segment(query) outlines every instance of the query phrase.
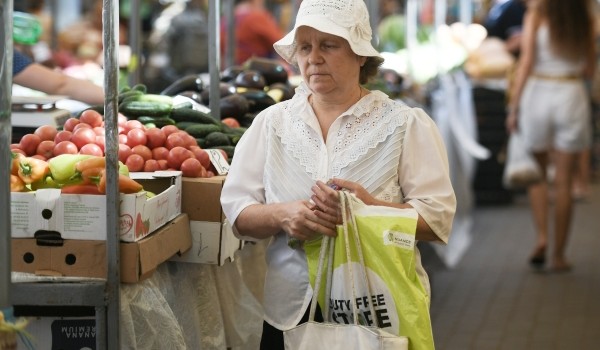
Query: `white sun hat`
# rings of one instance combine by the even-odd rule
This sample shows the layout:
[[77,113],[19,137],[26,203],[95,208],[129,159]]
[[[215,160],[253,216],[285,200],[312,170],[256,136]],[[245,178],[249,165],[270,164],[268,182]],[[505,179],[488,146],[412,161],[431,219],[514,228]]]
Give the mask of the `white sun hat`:
[[347,40],[354,53],[360,56],[372,56],[381,57],[379,53],[371,44],[372,35],[372,31],[369,20],[369,14],[366,6],[363,0],[303,0],[298,11],[294,28],[288,34],[273,45],[276,52],[288,62],[292,64],[297,63],[294,56],[296,43],[295,38],[296,30],[301,26],[308,26],[322,32],[338,36]]

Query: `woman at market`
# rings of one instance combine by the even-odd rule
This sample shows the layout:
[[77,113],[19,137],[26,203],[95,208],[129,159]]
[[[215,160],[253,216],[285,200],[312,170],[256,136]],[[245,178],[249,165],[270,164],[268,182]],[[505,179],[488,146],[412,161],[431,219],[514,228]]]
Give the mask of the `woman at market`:
[[573,208],[572,201],[572,185],[574,169],[579,152],[589,148],[591,143],[591,106],[584,79],[592,77],[595,67],[595,44],[592,5],[590,0],[543,0],[531,2],[525,17],[523,39],[521,45],[521,57],[512,91],[506,125],[510,133],[518,129],[522,132],[526,148],[532,152],[542,171],[542,181],[527,188],[536,232],[536,242],[529,261],[533,268],[539,269],[545,266],[549,230],[548,226],[549,213],[548,184],[546,172],[550,157],[555,164],[556,173],[554,179],[555,194],[554,231],[554,244],[552,250],[551,270],[561,272],[570,270],[571,266],[565,256]]
[[[289,239],[307,241],[323,235],[336,236],[336,226],[340,221],[338,192],[331,188],[327,182],[352,192],[366,204],[415,209],[419,213],[416,240],[447,242],[455,209],[456,201],[449,177],[447,154],[436,125],[423,111],[392,100],[380,91],[369,91],[361,85],[376,74],[383,60],[371,44],[372,33],[367,10],[363,0],[304,0],[301,4],[294,29],[274,45],[277,52],[288,62],[298,67],[303,80],[292,99],[275,105],[261,112],[239,142],[221,196],[222,207],[238,236],[251,240],[269,239],[264,301],[265,319],[260,349],[283,349],[283,331],[306,321],[308,308],[312,295],[305,252],[288,246]],[[418,275],[429,294],[429,282],[416,251]]]
[[104,104],[104,91],[102,87],[87,80],[75,78],[46,67],[38,63],[33,62],[29,57],[15,50],[13,52],[13,82],[22,86],[49,94],[58,95],[64,95],[76,100],[92,105]]

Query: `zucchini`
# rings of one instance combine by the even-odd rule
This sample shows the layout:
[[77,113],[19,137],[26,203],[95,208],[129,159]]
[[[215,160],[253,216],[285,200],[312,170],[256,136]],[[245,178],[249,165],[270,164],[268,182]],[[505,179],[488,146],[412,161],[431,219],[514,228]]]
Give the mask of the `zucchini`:
[[231,146],[231,142],[230,138],[226,134],[219,131],[215,131],[207,135],[205,138],[206,147],[211,148],[213,148],[221,146]]
[[167,116],[154,117],[152,116],[140,116],[136,119],[139,121],[143,124],[145,125],[150,123],[155,125],[156,127],[160,128],[166,125],[175,125],[175,121]]
[[[195,125],[198,125],[198,123],[193,122],[189,122],[186,121],[182,122],[176,122],[176,124],[175,124],[180,130],[184,130],[188,127]],[[203,125],[205,124],[200,124]]]
[[161,102],[137,101],[123,101],[119,106],[119,112],[120,112],[127,116],[137,117],[142,116],[147,116],[158,117],[170,114],[172,109],[172,104]]
[[206,148],[206,142],[204,138],[196,138],[196,141],[201,148]]
[[204,124],[212,124],[219,125],[221,121],[218,121],[209,115],[203,112],[197,110],[184,108],[179,108],[175,109],[172,109],[170,117],[177,122],[181,122],[186,121],[199,123]]
[[130,89],[132,90],[139,91],[145,94],[146,92],[147,94],[147,89],[146,85],[140,83],[135,85]]
[[130,90],[119,94],[118,95],[118,102],[121,103],[126,100],[128,99],[142,95],[144,93],[136,90]]
[[196,138],[204,138],[210,134],[215,132],[219,132],[223,129],[218,125],[212,124],[195,124],[184,129],[186,132]]

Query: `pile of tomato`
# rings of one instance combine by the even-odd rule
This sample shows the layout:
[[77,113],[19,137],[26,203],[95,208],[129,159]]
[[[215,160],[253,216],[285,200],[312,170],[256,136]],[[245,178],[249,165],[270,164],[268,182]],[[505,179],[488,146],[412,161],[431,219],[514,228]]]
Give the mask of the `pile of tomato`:
[[[167,125],[161,128],[148,128],[136,120],[128,120],[124,115],[118,114],[118,157],[127,167],[131,172],[151,172],[159,170],[181,170],[184,177],[209,177],[214,176],[216,172],[212,164],[208,153],[200,147],[194,137],[173,125]],[[39,126],[33,133],[24,135],[18,143],[11,145],[12,152],[43,160],[47,160],[62,154],[85,154],[97,156],[104,156],[105,146],[105,138],[104,117],[98,112],[90,109],[83,112],[79,118],[69,118],[60,130],[50,125]],[[222,152],[223,156],[227,158],[226,153]]]

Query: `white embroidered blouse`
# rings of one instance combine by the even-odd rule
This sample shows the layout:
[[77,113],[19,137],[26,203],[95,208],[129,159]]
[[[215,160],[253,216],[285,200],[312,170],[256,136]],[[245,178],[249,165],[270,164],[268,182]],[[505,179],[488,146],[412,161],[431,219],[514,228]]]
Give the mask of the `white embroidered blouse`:
[[[409,202],[441,240],[447,243],[456,206],[456,199],[450,182],[446,150],[436,125],[424,111],[392,100],[381,91],[372,91],[341,115],[331,126],[325,143],[316,117],[308,102],[309,88],[301,83],[292,99],[277,104],[261,112],[239,142],[221,196],[222,207],[229,222],[234,223],[241,211],[249,205],[276,203],[310,198],[312,185],[318,180],[326,181],[335,177],[357,182],[378,199],[398,203]],[[301,319],[311,299],[312,294],[305,255],[302,250],[288,248],[288,236],[283,231],[271,238],[266,254],[267,268],[264,292],[265,321],[282,331],[294,327]],[[419,252],[416,247],[417,273],[429,294],[429,280],[421,264]]]

